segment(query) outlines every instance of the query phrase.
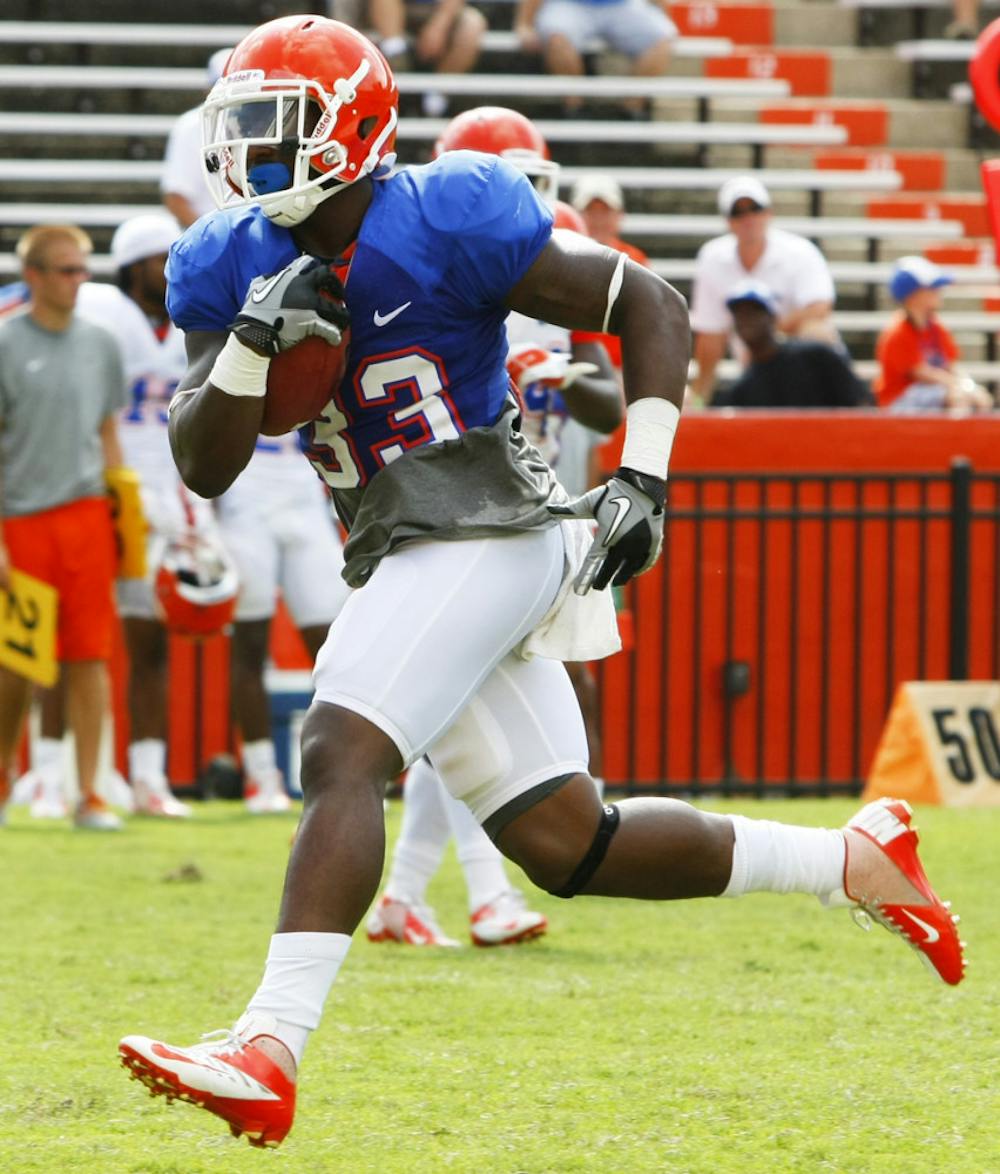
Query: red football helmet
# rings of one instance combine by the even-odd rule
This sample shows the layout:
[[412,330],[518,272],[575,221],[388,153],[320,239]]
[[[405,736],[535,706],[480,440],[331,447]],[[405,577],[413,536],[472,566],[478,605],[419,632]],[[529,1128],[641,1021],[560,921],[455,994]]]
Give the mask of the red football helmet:
[[343,23],[312,15],[294,15],[270,21],[251,32],[237,45],[203,106],[203,160],[215,204],[257,203],[271,220],[288,227],[299,223],[321,202],[363,176],[387,172],[395,161],[398,91],[389,66],[377,48],[360,33]]
[[235,566],[220,545],[210,538],[193,532],[167,542],[155,579],[155,593],[166,625],[172,632],[189,637],[202,638],[219,634],[231,623],[235,614],[239,583]]
[[533,179],[537,192],[550,204],[557,197],[559,164],[551,160],[549,149],[543,137],[531,121],[517,111],[503,107],[483,106],[463,112],[450,121],[435,144],[434,159],[446,151],[471,150],[500,156]]
[[579,212],[570,205],[560,200],[556,200],[553,209],[554,215],[553,228],[560,228],[573,231],[585,236],[589,236],[586,224]]

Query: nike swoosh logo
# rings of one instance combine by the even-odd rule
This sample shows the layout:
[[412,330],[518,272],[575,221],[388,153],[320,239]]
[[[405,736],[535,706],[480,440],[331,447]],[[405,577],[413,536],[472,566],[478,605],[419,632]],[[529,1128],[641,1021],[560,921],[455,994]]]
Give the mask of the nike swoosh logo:
[[154,1045],[152,1049],[153,1063],[174,1074],[192,1089],[231,1099],[245,1100],[275,1101],[280,1099],[276,1093],[240,1069],[209,1057],[200,1057],[195,1061],[181,1054]]
[[258,304],[264,300],[270,293],[276,284],[282,277],[283,273],[279,272],[271,277],[266,282],[251,293],[251,301]]
[[926,936],[923,944],[933,944],[940,940],[940,933],[921,919],[907,909],[903,908],[901,912],[911,919],[915,924],[925,931]]
[[628,513],[631,506],[629,499],[625,497],[617,497],[609,499],[609,504],[615,506],[617,511],[617,515],[608,530],[605,540],[605,545],[610,545]]
[[412,303],[412,301],[408,301],[384,315],[377,310],[375,310],[373,317],[374,324],[378,327],[382,327],[390,322],[407,309]]

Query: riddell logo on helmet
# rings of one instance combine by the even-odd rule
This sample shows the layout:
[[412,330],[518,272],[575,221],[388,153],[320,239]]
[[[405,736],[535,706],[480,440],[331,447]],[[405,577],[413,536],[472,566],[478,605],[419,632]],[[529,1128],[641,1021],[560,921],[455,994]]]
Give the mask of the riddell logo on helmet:
[[235,72],[227,75],[219,80],[226,84],[237,84],[243,82],[264,80],[265,75],[264,71],[260,69],[249,69]]

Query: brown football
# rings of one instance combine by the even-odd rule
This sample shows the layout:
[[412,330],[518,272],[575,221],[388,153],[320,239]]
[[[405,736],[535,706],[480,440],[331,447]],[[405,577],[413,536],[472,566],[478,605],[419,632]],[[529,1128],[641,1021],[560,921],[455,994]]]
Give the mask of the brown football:
[[315,419],[330,400],[345,371],[349,344],[349,331],[345,331],[344,341],[338,346],[332,346],[319,337],[310,337],[272,358],[269,367],[261,433],[270,436],[281,435]]

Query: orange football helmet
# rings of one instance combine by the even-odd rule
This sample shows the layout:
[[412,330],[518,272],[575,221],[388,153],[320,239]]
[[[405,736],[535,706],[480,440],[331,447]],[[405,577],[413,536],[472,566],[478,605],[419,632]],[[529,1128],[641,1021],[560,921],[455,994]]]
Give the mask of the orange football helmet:
[[235,566],[227,554],[217,542],[197,533],[192,532],[168,542],[161,557],[155,579],[155,593],[165,624],[170,631],[193,638],[204,638],[222,633],[234,618],[239,587],[239,581]]
[[537,191],[550,204],[555,201],[558,191],[558,163],[552,160],[544,138],[531,121],[517,111],[503,107],[483,106],[463,112],[450,121],[435,144],[433,155],[435,159],[446,151],[469,150],[498,155],[532,178]]
[[363,176],[387,173],[395,160],[394,146],[398,116],[398,91],[389,66],[375,45],[348,25],[319,16],[298,15],[275,19],[253,30],[234,49],[221,76],[203,105],[203,161],[216,205],[257,203],[270,220],[288,227],[299,223],[320,203]]

